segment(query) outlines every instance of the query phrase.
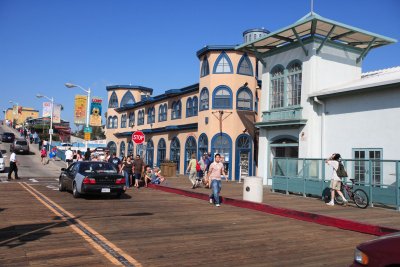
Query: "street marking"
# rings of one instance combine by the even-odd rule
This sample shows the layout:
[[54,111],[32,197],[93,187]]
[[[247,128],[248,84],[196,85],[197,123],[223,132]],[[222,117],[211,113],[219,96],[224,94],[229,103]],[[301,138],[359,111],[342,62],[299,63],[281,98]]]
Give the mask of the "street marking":
[[58,190],[58,187],[56,187],[52,185],[47,185],[46,187],[53,190]]
[[28,179],[32,182],[38,183],[39,181],[33,178]]
[[86,224],[80,220],[76,218],[73,214],[67,211],[50,199],[38,191],[28,184],[24,182],[25,183],[18,183],[31,194],[45,206],[49,209],[64,221],[68,223],[71,228],[91,245],[104,256],[114,264],[120,266],[134,266],[141,267],[142,265],[136,260],[127,254],[100,234]]

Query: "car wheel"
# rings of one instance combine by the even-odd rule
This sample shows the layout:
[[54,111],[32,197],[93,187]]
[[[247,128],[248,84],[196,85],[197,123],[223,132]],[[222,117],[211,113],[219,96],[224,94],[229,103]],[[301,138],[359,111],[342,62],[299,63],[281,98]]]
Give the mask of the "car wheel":
[[62,178],[59,178],[59,191],[61,192],[66,190],[66,189],[63,183]]
[[80,196],[80,194],[77,190],[77,188],[76,183],[73,183],[73,193],[72,191],[73,195],[74,198],[79,198]]

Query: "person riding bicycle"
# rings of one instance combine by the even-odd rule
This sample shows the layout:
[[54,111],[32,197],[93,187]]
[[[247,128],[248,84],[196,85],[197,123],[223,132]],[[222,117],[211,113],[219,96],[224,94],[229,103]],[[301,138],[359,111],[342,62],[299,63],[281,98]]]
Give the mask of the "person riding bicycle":
[[332,167],[332,173],[330,186],[331,194],[331,198],[330,202],[326,203],[326,204],[330,206],[334,206],[334,202],[335,192],[336,191],[343,200],[343,205],[347,205],[348,202],[341,191],[341,178],[337,175],[337,171],[339,167],[339,163],[342,156],[338,153],[333,153],[332,156],[325,161],[328,165]]

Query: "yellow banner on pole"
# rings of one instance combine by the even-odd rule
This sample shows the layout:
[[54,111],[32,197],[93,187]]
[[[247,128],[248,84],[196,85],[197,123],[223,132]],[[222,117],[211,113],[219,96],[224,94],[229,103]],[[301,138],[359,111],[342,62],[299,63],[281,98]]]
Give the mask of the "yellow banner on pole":
[[74,123],[79,125],[80,124],[85,124],[86,122],[87,101],[87,96],[83,95],[76,95],[75,98],[74,118]]
[[84,140],[86,141],[90,141],[91,137],[91,133],[85,132],[84,135]]

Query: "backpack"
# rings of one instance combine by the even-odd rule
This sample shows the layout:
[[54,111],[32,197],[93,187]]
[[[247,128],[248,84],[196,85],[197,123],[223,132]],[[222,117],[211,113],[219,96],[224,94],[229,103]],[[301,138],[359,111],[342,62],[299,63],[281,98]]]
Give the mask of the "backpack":
[[201,171],[201,167],[197,160],[196,161],[196,171],[199,172]]
[[338,169],[336,171],[338,177],[348,177],[348,175],[345,169],[343,164],[341,164],[343,163],[339,161],[338,164]]

